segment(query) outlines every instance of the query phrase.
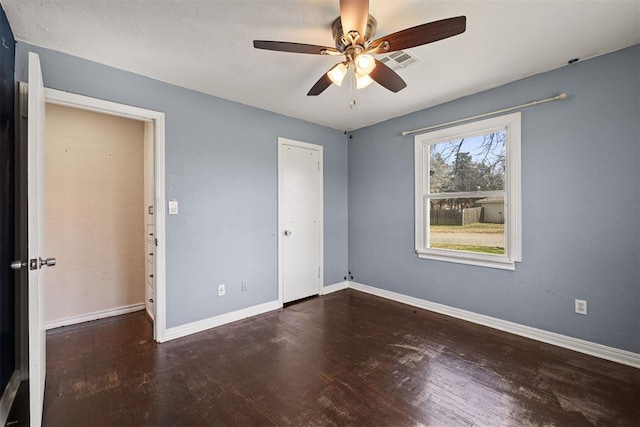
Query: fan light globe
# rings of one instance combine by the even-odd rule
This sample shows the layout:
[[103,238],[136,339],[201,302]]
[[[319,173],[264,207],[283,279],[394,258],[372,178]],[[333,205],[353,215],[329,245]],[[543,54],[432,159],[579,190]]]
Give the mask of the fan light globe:
[[373,79],[368,75],[362,75],[356,74],[356,88],[358,89],[362,89],[370,85],[373,81]]
[[344,63],[340,63],[336,65],[331,69],[327,73],[327,75],[332,82],[340,87],[344,78],[347,73],[347,68]]
[[376,66],[374,58],[369,54],[361,54],[356,57],[355,61],[358,74],[364,75],[368,75]]

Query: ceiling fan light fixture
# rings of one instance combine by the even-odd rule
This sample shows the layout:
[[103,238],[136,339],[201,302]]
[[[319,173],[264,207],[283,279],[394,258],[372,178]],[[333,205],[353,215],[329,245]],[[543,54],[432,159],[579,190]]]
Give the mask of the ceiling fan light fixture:
[[343,80],[347,73],[347,68],[344,63],[338,63],[332,68],[327,72],[327,75],[332,82],[337,85],[341,86]]
[[374,69],[376,65],[375,60],[372,55],[368,54],[359,54],[355,59],[356,69],[358,74],[363,75],[367,75]]

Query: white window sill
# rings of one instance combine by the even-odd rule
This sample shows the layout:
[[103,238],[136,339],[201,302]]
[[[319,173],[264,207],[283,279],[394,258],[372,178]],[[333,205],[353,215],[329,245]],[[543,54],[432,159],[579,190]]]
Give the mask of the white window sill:
[[506,258],[501,256],[467,253],[459,251],[436,250],[432,249],[426,249],[424,250],[416,251],[419,258],[463,264],[484,267],[515,271],[515,262]]

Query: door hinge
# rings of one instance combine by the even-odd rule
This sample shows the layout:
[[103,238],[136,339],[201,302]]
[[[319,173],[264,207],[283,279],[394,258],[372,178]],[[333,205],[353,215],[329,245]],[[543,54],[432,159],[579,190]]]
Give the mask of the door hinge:
[[318,267],[318,278],[320,278],[320,267]]
[[318,161],[318,171],[320,171],[320,161]]
[[158,238],[154,238],[154,242],[156,247],[158,246]]

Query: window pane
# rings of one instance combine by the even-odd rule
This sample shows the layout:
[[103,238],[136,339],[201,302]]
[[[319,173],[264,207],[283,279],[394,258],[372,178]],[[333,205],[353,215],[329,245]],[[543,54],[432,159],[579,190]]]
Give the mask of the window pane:
[[504,197],[472,198],[430,199],[429,206],[430,210],[429,221],[429,248],[455,250],[480,253],[504,255],[505,251],[504,211]]
[[429,169],[430,181],[429,187],[430,193],[504,190],[506,130],[430,145]]

